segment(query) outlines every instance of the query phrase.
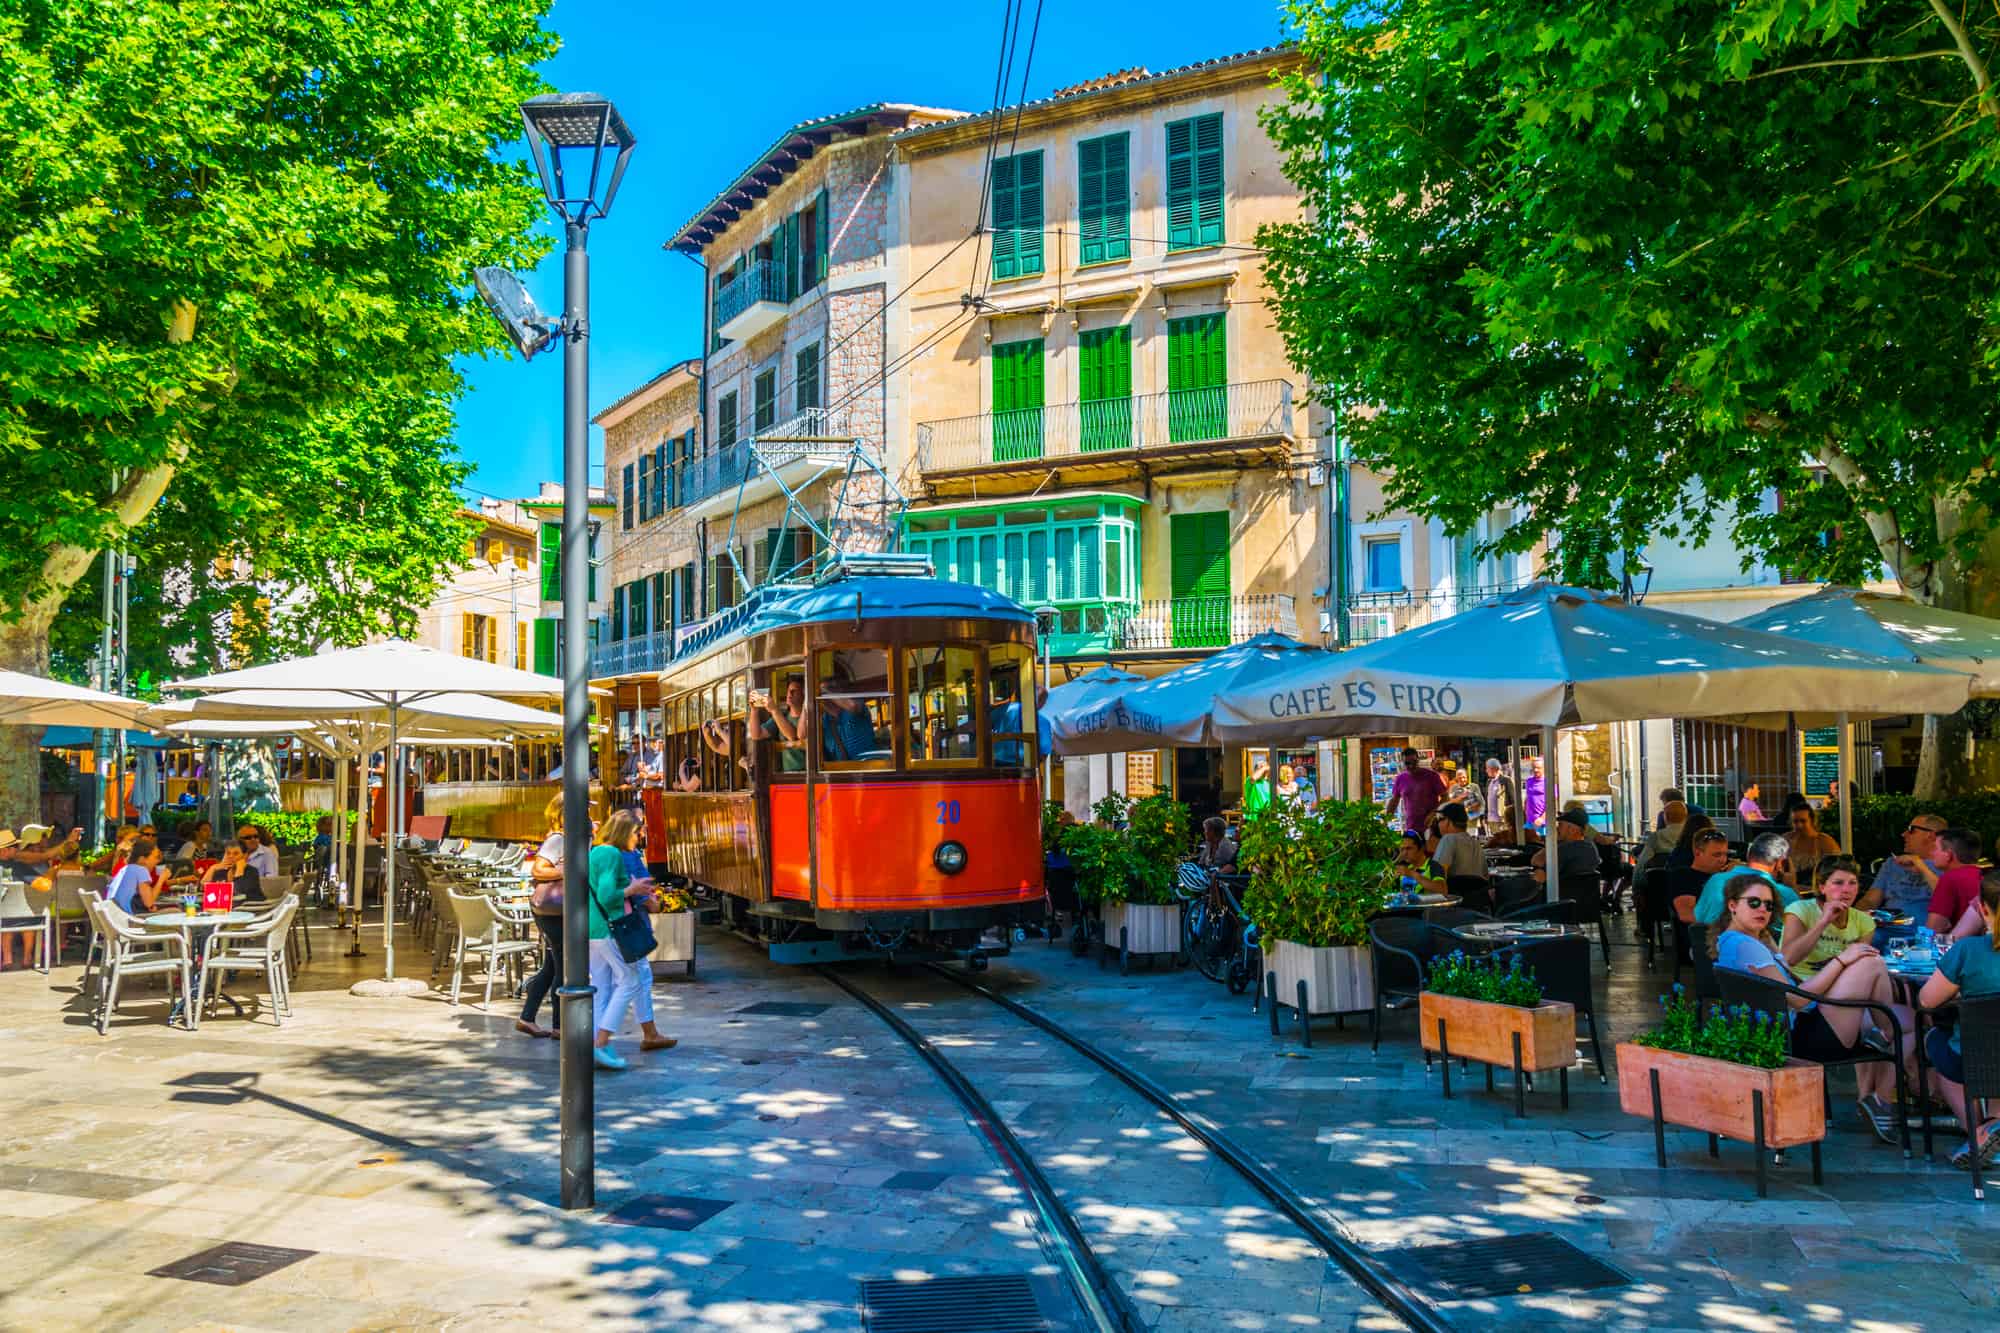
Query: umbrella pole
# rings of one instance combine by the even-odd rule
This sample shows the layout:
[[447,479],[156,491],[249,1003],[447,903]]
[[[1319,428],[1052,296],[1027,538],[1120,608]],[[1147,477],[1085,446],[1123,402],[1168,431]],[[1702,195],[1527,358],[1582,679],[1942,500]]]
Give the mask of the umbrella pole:
[[356,748],[355,800],[357,816],[354,835],[351,884],[352,899],[349,905],[353,936],[348,956],[354,958],[365,956],[360,944],[361,917],[365,899],[365,843],[369,821],[372,813],[367,776],[367,766],[371,749],[372,732],[369,727],[357,725],[355,730]]
[[1851,854],[1855,847],[1852,819],[1851,796],[1853,785],[1853,752],[1852,727],[1849,714],[1841,711],[1838,715],[1838,808],[1840,824],[1840,840],[1847,852]]
[[327,871],[338,894],[338,887],[345,882],[342,877],[343,843],[342,816],[346,807],[347,789],[347,775],[345,763],[335,757],[333,792],[333,830],[328,850],[329,864]]
[[386,743],[388,749],[385,765],[383,907],[385,969],[383,979],[358,981],[349,988],[353,995],[368,997],[413,996],[428,993],[429,987],[425,981],[398,978],[395,974],[394,929],[396,858],[402,818],[406,758],[400,740],[400,706],[397,696],[392,695],[389,708],[390,718]]
[[1556,827],[1561,795],[1556,751],[1559,727],[1543,727],[1540,738],[1544,777],[1543,846],[1544,852],[1546,901],[1553,903],[1559,900],[1560,875],[1559,839]]

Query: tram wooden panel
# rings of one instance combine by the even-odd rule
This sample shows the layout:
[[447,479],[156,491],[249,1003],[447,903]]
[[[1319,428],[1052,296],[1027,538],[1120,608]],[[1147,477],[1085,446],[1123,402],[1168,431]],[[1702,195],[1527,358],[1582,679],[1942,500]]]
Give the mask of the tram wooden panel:
[[754,796],[751,792],[661,792],[660,832],[666,853],[651,852],[677,872],[695,881],[730,894],[754,900],[766,898],[761,872]]
[[[1023,837],[1023,830],[1039,829],[1039,787],[1033,778],[915,779],[901,775],[894,780],[837,782],[813,787],[818,859],[816,906],[822,910],[893,910],[917,906],[940,909],[1037,901],[1043,896],[1043,863],[1038,837]],[[967,848],[967,869],[956,875],[943,875],[932,863],[933,849],[946,840],[957,840]]]

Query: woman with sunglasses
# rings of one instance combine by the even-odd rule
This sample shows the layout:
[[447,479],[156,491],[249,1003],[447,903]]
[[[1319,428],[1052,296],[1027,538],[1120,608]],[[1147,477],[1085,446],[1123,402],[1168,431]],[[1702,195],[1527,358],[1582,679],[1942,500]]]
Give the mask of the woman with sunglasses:
[[[1862,1043],[1888,1053],[1887,1041],[1868,1024],[1868,1010],[1819,1005],[1814,997],[1843,1000],[1864,1000],[1888,1006],[1893,992],[1890,979],[1878,951],[1869,942],[1851,942],[1806,978],[1794,973],[1769,930],[1778,907],[1776,889],[1761,875],[1747,873],[1731,878],[1724,887],[1726,928],[1712,937],[1710,947],[1716,966],[1753,974],[1802,988],[1808,995],[1789,995],[1792,1053],[1807,1060],[1824,1061],[1846,1058]],[[1886,1061],[1855,1065],[1859,1113],[1879,1139],[1892,1144],[1898,1140],[1892,1102],[1896,1071]],[[1907,1010],[1896,1010],[1905,1033],[1911,1031],[1911,1016]]]

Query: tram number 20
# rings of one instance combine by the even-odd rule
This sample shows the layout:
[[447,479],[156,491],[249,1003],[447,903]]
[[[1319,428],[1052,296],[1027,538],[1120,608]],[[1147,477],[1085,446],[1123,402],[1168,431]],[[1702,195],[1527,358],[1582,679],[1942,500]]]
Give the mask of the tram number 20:
[[955,825],[960,821],[961,813],[961,808],[959,800],[940,800],[936,802],[937,818],[936,822],[940,825]]

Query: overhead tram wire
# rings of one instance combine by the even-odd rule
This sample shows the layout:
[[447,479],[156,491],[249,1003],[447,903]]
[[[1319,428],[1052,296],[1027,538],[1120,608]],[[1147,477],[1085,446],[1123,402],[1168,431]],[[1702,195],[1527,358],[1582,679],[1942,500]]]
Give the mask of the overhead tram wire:
[[978,211],[973,233],[980,238],[980,245],[975,248],[973,271],[978,271],[991,196],[991,177],[1003,113],[1006,90],[1010,81],[1013,50],[1018,40],[1018,24],[1025,0],[1007,0],[1003,16],[999,55],[996,61],[996,79],[991,114],[993,122],[990,128],[983,169]]
[[[1009,143],[1009,158],[1016,154],[1022,114],[1025,106],[1035,47],[1037,43],[1043,0],[1037,0],[1037,9],[1022,77],[1020,94],[1016,102],[1014,124]],[[1004,106],[996,106],[992,140],[989,145],[985,182],[982,187],[981,202],[982,223],[991,195],[991,176],[999,130],[1005,118]],[[983,272],[975,254],[974,275],[980,285],[977,295],[968,294],[970,305],[977,309],[984,309],[991,280],[990,270]],[[1015,27],[1018,34],[1018,13]],[[982,225],[982,234],[987,229]]]

